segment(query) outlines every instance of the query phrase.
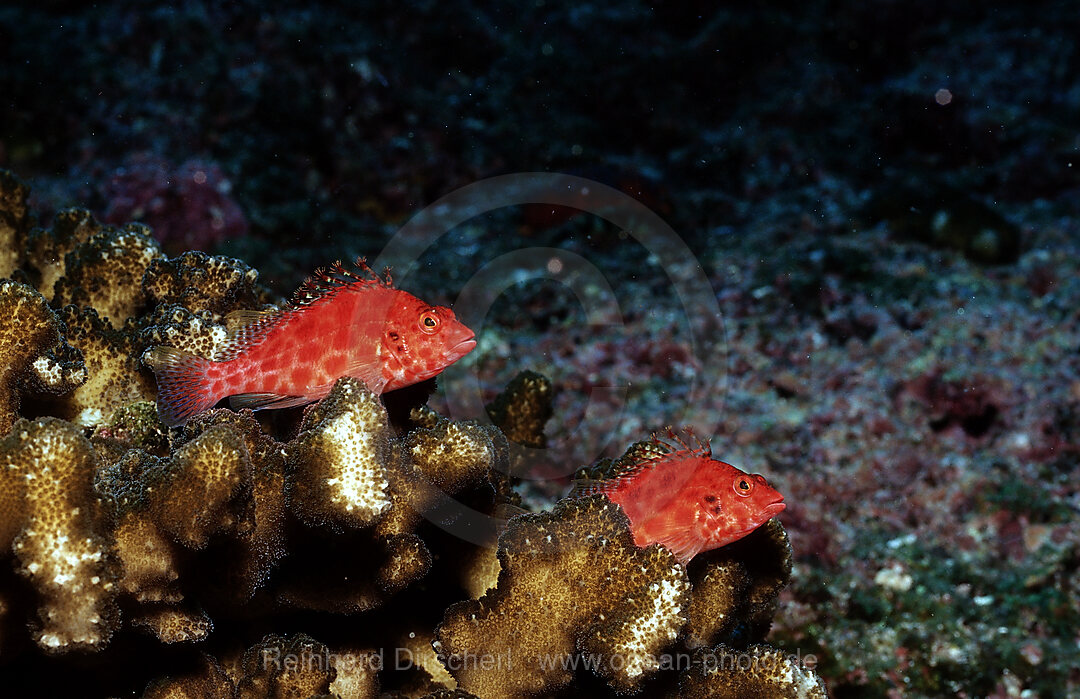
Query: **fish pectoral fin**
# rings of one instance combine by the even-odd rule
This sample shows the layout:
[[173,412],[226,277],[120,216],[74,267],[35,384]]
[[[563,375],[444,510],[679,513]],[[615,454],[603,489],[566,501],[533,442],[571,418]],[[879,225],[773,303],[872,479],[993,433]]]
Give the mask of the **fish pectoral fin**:
[[674,527],[655,536],[655,540],[673,553],[679,562],[685,565],[704,548],[704,542],[684,527]]
[[363,382],[370,391],[380,396],[389,380],[383,375],[381,359],[376,357],[369,360],[351,362],[346,368],[345,375],[355,378]]
[[312,402],[313,398],[309,396],[283,395],[271,393],[247,393],[230,396],[229,400],[231,408],[235,410],[246,408],[256,410],[269,408],[274,409],[292,407]]

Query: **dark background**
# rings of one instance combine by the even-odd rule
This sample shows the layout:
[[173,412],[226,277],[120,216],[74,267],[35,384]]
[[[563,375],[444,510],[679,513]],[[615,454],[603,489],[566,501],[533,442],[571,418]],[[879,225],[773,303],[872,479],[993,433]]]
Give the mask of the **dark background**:
[[[85,206],[110,223],[145,220],[171,254],[194,248],[243,258],[278,294],[287,294],[313,269],[338,258],[374,257],[410,215],[442,196],[485,177],[523,171],[566,172],[614,186],[661,215],[695,253],[725,313],[730,366],[713,447],[723,459],[766,474],[789,498],[784,516],[798,560],[771,642],[815,655],[834,696],[1015,696],[1024,687],[1052,695],[1078,683],[1075,669],[1077,535],[1068,529],[1078,507],[1075,454],[1080,427],[1076,261],[1080,199],[1080,14],[1074,2],[942,2],[938,0],[675,3],[508,2],[326,3],[245,1],[229,3],[75,2],[6,3],[0,13],[0,164],[29,182],[42,225],[63,206]],[[683,321],[649,313],[669,291],[666,276],[617,230],[574,211],[525,206],[493,212],[448,235],[407,288],[445,302],[489,259],[523,247],[548,246],[578,253],[603,270],[627,309],[624,334],[597,340],[574,332],[582,317],[573,297],[553,286],[507,288],[470,363],[489,398],[521,368],[544,370],[561,390],[555,423],[580,415],[587,390],[606,381],[634,385],[627,415],[591,427],[614,438],[614,453],[672,419],[694,367]],[[534,507],[550,503],[564,483],[530,493]]]

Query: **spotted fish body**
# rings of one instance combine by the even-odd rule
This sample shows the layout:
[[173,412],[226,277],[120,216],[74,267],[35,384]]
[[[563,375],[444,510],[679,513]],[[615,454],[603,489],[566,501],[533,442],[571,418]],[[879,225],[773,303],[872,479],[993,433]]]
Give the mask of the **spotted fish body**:
[[579,477],[574,495],[602,494],[621,506],[630,521],[635,542],[639,547],[658,542],[672,551],[680,562],[686,564],[698,553],[721,547],[744,537],[784,509],[783,496],[769,485],[762,475],[750,475],[727,463],[713,459],[708,444],[691,448],[681,441],[674,445],[656,439],[634,445],[621,459],[608,464],[601,477]]
[[[362,380],[376,395],[433,377],[475,347],[474,335],[447,307],[434,307],[404,291],[394,288],[389,278],[360,277],[337,264],[327,273],[319,272],[300,289],[288,307],[268,312],[236,312],[225,318],[231,335],[218,355],[208,360],[170,347],[154,347],[142,359],[155,373],[158,385],[158,412],[165,424],[179,425],[230,395],[233,408],[283,408],[312,402],[326,395],[338,377],[349,376]],[[361,259],[358,264],[363,271],[371,273]]]

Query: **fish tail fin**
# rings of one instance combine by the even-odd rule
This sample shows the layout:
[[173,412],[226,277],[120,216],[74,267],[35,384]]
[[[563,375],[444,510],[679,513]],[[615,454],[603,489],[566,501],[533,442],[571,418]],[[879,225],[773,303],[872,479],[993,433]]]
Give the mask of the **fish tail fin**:
[[213,361],[172,347],[158,346],[145,351],[141,361],[154,372],[158,386],[157,403],[158,415],[162,422],[170,427],[184,425],[191,417],[212,407],[221,398],[212,391],[207,372]]

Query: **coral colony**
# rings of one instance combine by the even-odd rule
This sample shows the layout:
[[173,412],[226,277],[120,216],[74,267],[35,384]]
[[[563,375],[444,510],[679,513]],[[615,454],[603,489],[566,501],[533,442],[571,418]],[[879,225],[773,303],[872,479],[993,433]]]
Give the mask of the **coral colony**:
[[[446,419],[427,407],[424,391],[402,390],[392,411],[357,378],[341,377],[311,406],[285,411],[209,409],[170,429],[157,417],[155,378],[139,359],[148,348],[163,346],[210,358],[230,343],[226,315],[274,309],[255,271],[237,260],[190,252],[168,258],[143,225],[103,226],[82,210],[61,211],[49,229],[34,228],[22,182],[2,172],[0,186],[0,428],[0,542],[5,552],[0,580],[0,672],[5,686],[56,696],[231,697],[389,697],[662,696],[824,697],[824,687],[805,663],[763,643],[791,572],[791,549],[784,528],[774,518],[734,543],[700,553],[686,566],[662,544],[637,545],[626,513],[602,492],[561,500],[548,512],[522,513],[510,471],[508,440],[541,447],[544,424],[552,414],[552,385],[541,375],[524,371],[490,407],[494,426]],[[463,510],[484,514],[516,511],[490,548],[460,535]],[[638,455],[659,448],[647,441],[631,448]]]

